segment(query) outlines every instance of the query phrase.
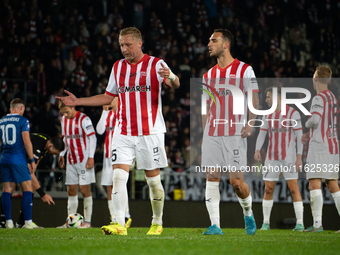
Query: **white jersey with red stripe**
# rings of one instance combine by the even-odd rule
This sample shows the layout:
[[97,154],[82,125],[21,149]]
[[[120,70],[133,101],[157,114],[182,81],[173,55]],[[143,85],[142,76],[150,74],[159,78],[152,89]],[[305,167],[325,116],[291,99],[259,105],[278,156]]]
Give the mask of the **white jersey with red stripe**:
[[104,153],[104,157],[107,158],[111,158],[111,149],[112,139],[116,122],[116,112],[115,112],[112,110],[110,110],[107,117],[105,124],[105,134]]
[[339,154],[339,144],[337,132],[338,132],[338,126],[337,128],[339,110],[338,109],[338,103],[336,98],[334,94],[329,90],[325,90],[313,97],[310,112],[314,114],[320,115],[321,119],[316,128],[310,128],[310,135],[309,150],[316,152],[326,152],[332,154]]
[[[203,79],[203,83],[208,85],[214,89],[218,83],[220,85],[230,85],[238,87],[244,95],[244,107],[245,111],[244,114],[236,115],[233,114],[233,95],[229,89],[217,88],[216,90],[221,100],[221,105],[216,99],[216,103],[210,99],[208,101],[210,108],[204,132],[204,135],[215,136],[226,136],[241,135],[241,130],[247,122],[247,94],[249,88],[253,92],[259,92],[257,81],[252,67],[245,63],[236,59],[232,63],[223,69],[217,64],[204,74]],[[215,120],[223,120],[216,124]]]
[[89,117],[83,113],[77,111],[76,115],[72,119],[68,119],[64,116],[62,117],[61,122],[62,135],[64,139],[68,154],[68,164],[75,164],[80,163],[87,159],[89,155],[90,148],[89,147],[89,136],[95,135],[95,131],[91,121]]
[[161,63],[168,68],[167,64],[162,59],[146,55],[136,64],[130,64],[126,59],[121,59],[114,64],[105,93],[114,96],[119,96],[119,103],[117,113],[117,119],[115,131],[123,135],[137,136],[154,134],[166,132],[165,124],[162,113],[161,94],[162,83],[166,80],[157,73],[161,67]]
[[269,136],[268,148],[267,153],[267,158],[270,160],[284,160],[293,157],[295,160],[296,152],[296,141],[294,131],[302,130],[301,117],[298,111],[291,107],[286,106],[286,115],[282,115],[280,110],[279,112],[276,111],[271,114],[262,117],[263,125],[260,130],[267,132]]

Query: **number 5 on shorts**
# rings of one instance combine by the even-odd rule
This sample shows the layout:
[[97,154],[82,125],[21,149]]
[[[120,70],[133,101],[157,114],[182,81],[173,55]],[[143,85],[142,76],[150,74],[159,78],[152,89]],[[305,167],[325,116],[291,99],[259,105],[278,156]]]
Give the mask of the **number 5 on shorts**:
[[112,162],[115,162],[117,158],[116,149],[114,149],[112,150],[112,154],[111,158]]

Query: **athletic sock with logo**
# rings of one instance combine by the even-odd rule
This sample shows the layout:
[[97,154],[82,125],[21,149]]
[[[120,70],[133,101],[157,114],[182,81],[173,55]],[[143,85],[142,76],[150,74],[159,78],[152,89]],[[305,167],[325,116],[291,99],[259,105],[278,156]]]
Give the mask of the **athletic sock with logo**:
[[149,191],[153,214],[152,223],[156,223],[160,225],[162,225],[162,219],[164,203],[164,190],[160,179],[160,175],[153,177],[146,177],[146,180],[149,186]]

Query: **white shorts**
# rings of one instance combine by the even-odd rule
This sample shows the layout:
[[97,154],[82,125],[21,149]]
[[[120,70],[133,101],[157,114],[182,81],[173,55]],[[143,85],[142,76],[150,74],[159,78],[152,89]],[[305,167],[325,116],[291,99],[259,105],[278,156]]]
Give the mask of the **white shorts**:
[[67,164],[66,171],[66,178],[65,185],[77,185],[75,184],[84,185],[88,185],[92,183],[95,183],[95,175],[94,168],[90,169],[86,169],[86,164],[87,160],[86,157],[82,163],[74,164]]
[[262,168],[263,180],[266,181],[275,181],[279,180],[280,174],[282,173],[286,181],[287,180],[298,179],[298,173],[295,168],[295,164],[294,160],[289,159],[283,160],[272,160],[266,159],[264,166]]
[[[247,164],[247,139],[240,136],[229,136],[225,137],[203,136],[202,147],[202,167],[221,167],[223,172],[230,169],[235,170],[241,170],[246,168]],[[218,175],[208,176],[208,178],[221,178]],[[235,178],[243,178],[244,175],[232,177]],[[234,171],[229,171],[227,172],[231,173]]]
[[135,158],[137,162],[137,169],[148,170],[152,170],[160,168],[163,168],[168,166],[164,143],[164,133],[159,134],[155,134],[144,136],[130,136],[122,135],[117,132],[114,132],[112,140],[113,142],[111,147],[112,149],[112,164],[123,164],[132,165]]
[[306,179],[314,179],[314,178],[330,180],[337,179],[335,180],[339,179],[339,154],[320,153],[318,152],[309,151],[307,157],[306,163],[304,167],[304,171],[306,172]]
[[103,161],[103,165],[101,179],[101,185],[106,186],[112,186],[113,176],[113,171],[111,158],[106,158],[104,157]]

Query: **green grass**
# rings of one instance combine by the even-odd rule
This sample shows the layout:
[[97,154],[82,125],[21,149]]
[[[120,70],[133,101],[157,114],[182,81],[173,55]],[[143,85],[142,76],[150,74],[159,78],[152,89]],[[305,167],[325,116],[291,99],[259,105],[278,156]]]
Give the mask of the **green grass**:
[[253,236],[246,235],[244,229],[223,229],[224,236],[202,236],[202,229],[174,228],[165,228],[161,236],[146,236],[147,228],[129,228],[127,236],[122,236],[104,235],[99,228],[85,229],[56,229],[48,228],[43,229],[28,230],[24,229],[0,229],[0,254],[42,254],[46,255],[59,254],[109,254],[113,255],[130,254],[138,255],[147,254],[151,255],[162,254],[204,254],[208,255],[223,254],[276,254],[338,254],[340,246],[339,243],[340,234],[335,233],[335,231],[325,231],[322,233],[300,233],[289,230],[281,230],[259,231]]

